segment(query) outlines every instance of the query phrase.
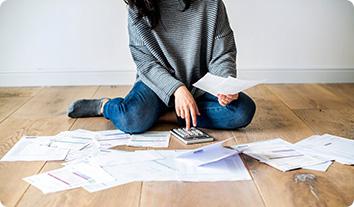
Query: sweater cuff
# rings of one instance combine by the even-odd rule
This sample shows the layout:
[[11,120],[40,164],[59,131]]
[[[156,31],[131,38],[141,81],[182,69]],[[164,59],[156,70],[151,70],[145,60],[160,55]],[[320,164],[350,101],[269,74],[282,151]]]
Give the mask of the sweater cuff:
[[183,83],[177,80],[176,80],[169,89],[170,90],[166,91],[166,95],[164,99],[163,98],[163,102],[167,105],[165,106],[171,106],[174,104],[169,102],[171,102],[171,97],[172,97],[174,93],[179,87],[184,85]]

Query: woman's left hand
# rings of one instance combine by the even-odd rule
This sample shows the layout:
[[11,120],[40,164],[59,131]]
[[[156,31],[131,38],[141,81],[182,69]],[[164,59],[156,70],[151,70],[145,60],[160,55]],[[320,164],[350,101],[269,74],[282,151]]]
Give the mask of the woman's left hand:
[[217,95],[219,104],[223,106],[225,106],[232,102],[233,101],[238,99],[239,95],[238,93],[236,94],[227,94],[229,95],[219,94]]

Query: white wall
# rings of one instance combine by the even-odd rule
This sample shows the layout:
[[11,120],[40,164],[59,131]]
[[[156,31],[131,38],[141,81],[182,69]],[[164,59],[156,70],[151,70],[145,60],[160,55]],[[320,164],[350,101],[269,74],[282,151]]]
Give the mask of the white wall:
[[[0,9],[0,86],[56,85],[129,84],[133,83],[135,76],[135,66],[131,58],[128,47],[127,24],[127,15],[125,3],[121,0],[7,0]],[[354,7],[348,2],[344,0],[224,0],[227,6],[230,21],[235,32],[238,49],[238,68],[240,77],[259,79],[266,79],[270,82],[354,82]]]

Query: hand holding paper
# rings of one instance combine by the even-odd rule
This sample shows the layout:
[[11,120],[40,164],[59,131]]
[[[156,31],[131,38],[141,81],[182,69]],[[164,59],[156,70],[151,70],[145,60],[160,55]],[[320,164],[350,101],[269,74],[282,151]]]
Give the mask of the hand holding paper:
[[206,75],[194,84],[192,85],[207,92],[215,96],[219,94],[225,94],[223,95],[232,94],[236,94],[242,91],[257,85],[261,83],[261,81],[242,80],[235,78],[231,77],[225,78],[214,75],[210,73],[207,73]]

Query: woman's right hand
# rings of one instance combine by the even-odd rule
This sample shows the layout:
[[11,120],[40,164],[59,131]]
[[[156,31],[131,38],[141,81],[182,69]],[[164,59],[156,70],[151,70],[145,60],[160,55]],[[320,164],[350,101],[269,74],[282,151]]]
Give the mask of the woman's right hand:
[[189,130],[191,126],[191,117],[192,119],[192,123],[195,128],[197,125],[197,115],[199,116],[200,115],[197,104],[196,103],[192,95],[189,91],[187,87],[183,85],[178,88],[174,93],[175,99],[175,107],[177,116],[183,118],[181,119],[185,119],[186,125],[187,130]]

